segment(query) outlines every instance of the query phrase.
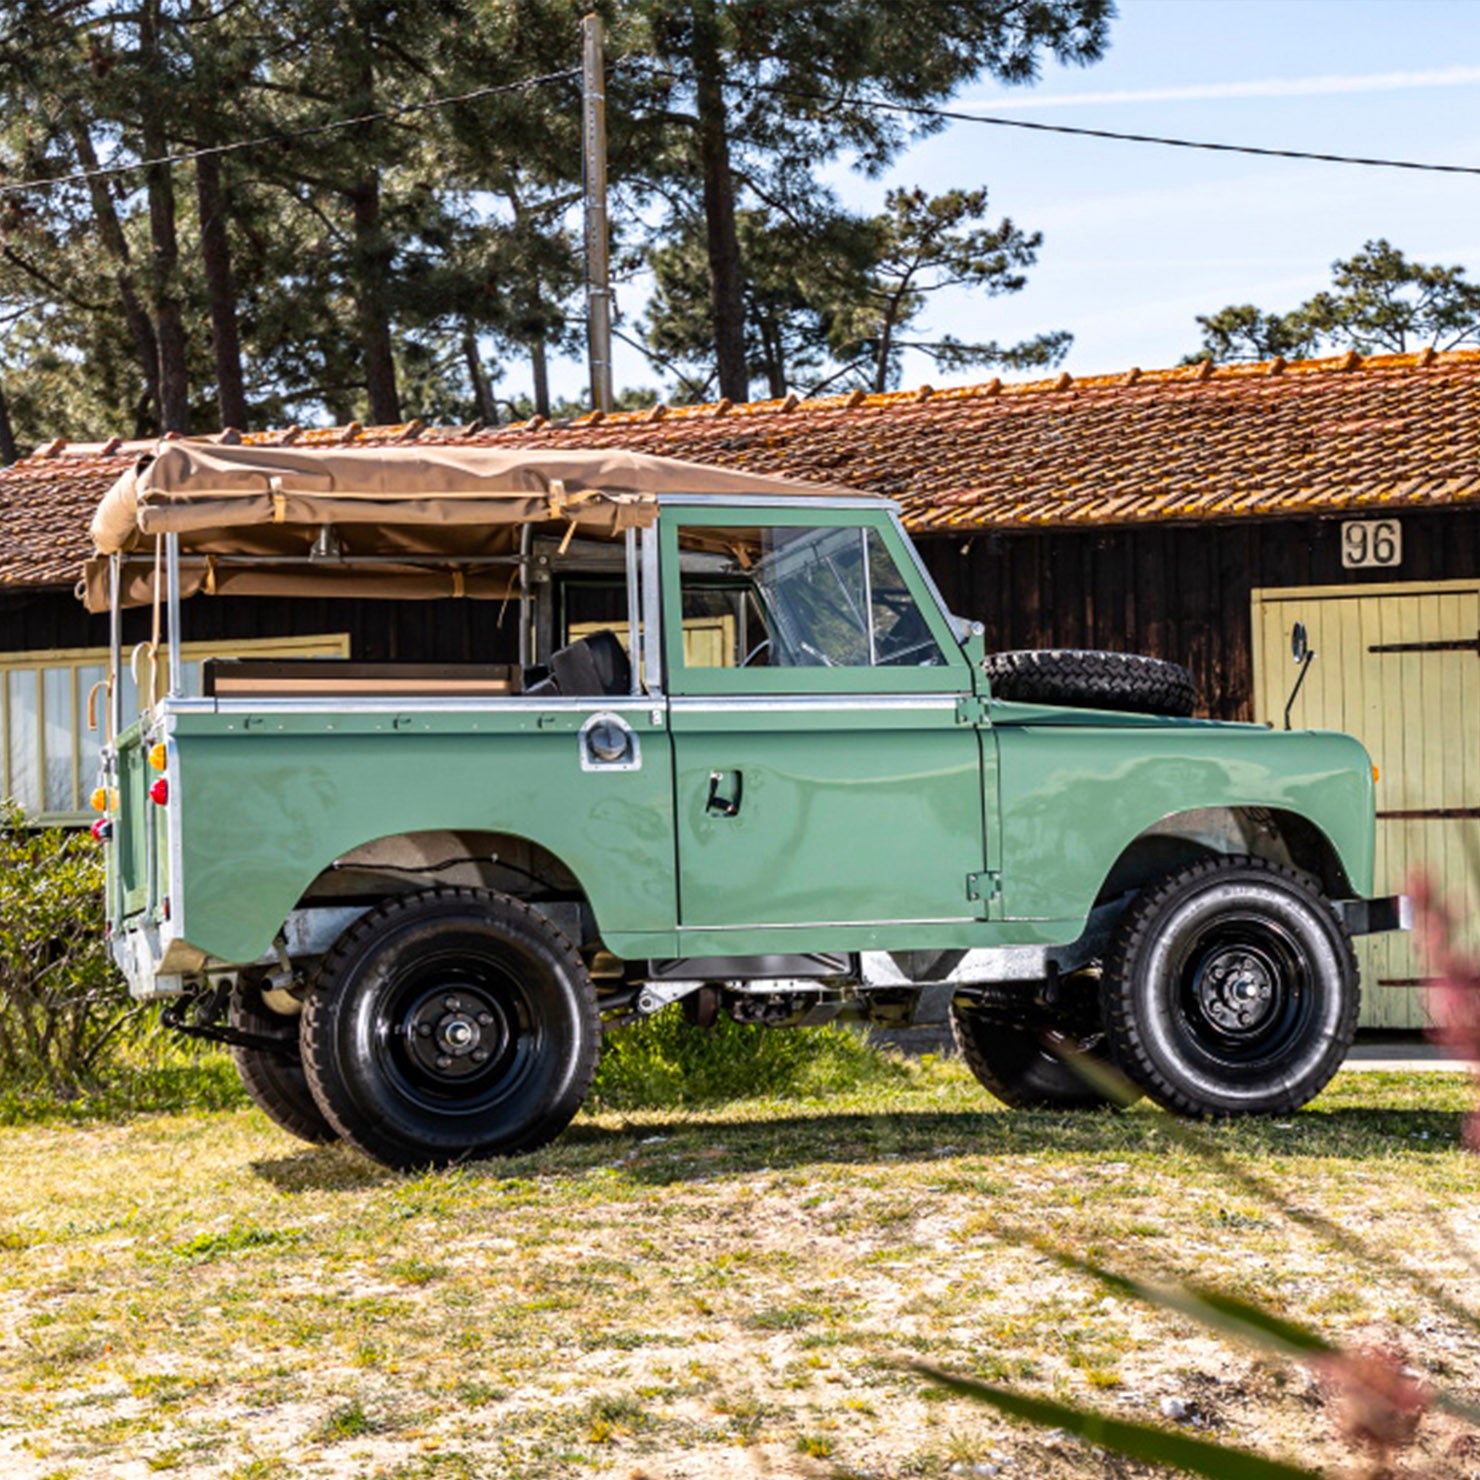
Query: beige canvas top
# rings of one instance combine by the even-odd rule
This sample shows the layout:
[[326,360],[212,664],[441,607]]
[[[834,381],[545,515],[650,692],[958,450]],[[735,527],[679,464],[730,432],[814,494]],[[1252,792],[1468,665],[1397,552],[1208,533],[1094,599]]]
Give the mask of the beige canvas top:
[[[102,499],[90,527],[96,554],[84,571],[84,599],[91,611],[107,609],[107,556],[154,552],[156,535],[179,535],[183,594],[208,594],[505,597],[518,583],[511,565],[478,568],[476,561],[515,553],[522,525],[607,539],[655,522],[660,497],[677,494],[713,494],[764,498],[852,494],[852,490],[786,480],[611,449],[523,451],[466,445],[323,449],[170,441],[122,476]],[[131,562],[122,585],[125,606],[152,600],[153,569]],[[310,564],[306,560],[325,525],[331,526],[340,557]],[[398,556],[405,564],[368,563]]]

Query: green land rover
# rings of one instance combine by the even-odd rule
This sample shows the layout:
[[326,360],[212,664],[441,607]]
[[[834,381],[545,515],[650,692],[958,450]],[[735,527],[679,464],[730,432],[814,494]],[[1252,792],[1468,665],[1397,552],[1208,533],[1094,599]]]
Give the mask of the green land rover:
[[[311,1142],[342,1137],[384,1163],[407,1167],[527,1150],[558,1134],[584,1100],[606,1032],[678,1002],[692,1021],[806,1025],[842,1018],[899,1026],[948,1012],[967,1064],[989,1090],[1012,1106],[1092,1107],[1103,1093],[1074,1063],[1099,1054],[1161,1104],[1184,1113],[1285,1112],[1323,1088],[1351,1045],[1360,1001],[1351,935],[1403,926],[1403,900],[1373,894],[1374,779],[1369,757],[1350,737],[1196,720],[1184,670],[1130,654],[985,654],[981,628],[948,613],[887,499],[611,451],[529,451],[457,446],[311,449],[173,441],[120,479],[97,511],[83,597],[112,616],[113,643],[99,834],[106,842],[111,949],[139,998],[162,998],[175,1026],[231,1043],[247,1090],[277,1123]],[[185,603],[335,597],[491,600],[510,609],[508,662],[370,663],[344,658],[211,660],[187,696],[180,654]],[[152,638],[131,653],[143,714],[123,713],[123,610],[153,607]]]

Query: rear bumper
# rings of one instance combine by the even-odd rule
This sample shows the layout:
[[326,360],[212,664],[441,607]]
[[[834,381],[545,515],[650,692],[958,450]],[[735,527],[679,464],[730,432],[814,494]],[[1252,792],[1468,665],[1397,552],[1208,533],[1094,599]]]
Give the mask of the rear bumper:
[[163,941],[157,928],[152,925],[136,925],[131,928],[115,932],[109,943],[114,961],[127,979],[131,996],[139,1000],[155,1000],[183,995],[185,990],[184,973],[198,970],[205,960],[202,953],[181,940]]
[[1405,894],[1374,898],[1337,901],[1335,907],[1350,934],[1359,935],[1411,930],[1413,921],[1413,907],[1411,898]]

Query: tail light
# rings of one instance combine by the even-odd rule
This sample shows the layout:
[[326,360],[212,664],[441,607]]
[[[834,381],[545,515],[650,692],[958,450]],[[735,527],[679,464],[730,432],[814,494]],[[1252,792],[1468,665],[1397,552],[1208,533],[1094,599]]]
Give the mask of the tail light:
[[161,776],[152,783],[148,790],[149,797],[156,805],[163,806],[168,802],[169,792],[169,786],[167,778]]
[[110,841],[113,836],[113,823],[107,817],[100,817],[92,825],[90,830],[94,839],[101,843]]

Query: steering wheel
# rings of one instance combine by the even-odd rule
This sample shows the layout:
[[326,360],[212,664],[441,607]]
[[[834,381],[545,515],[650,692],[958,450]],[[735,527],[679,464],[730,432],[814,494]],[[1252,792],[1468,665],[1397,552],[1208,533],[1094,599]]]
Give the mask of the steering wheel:
[[767,636],[754,646],[745,656],[740,664],[741,668],[749,667],[762,653],[771,648],[773,640]]

